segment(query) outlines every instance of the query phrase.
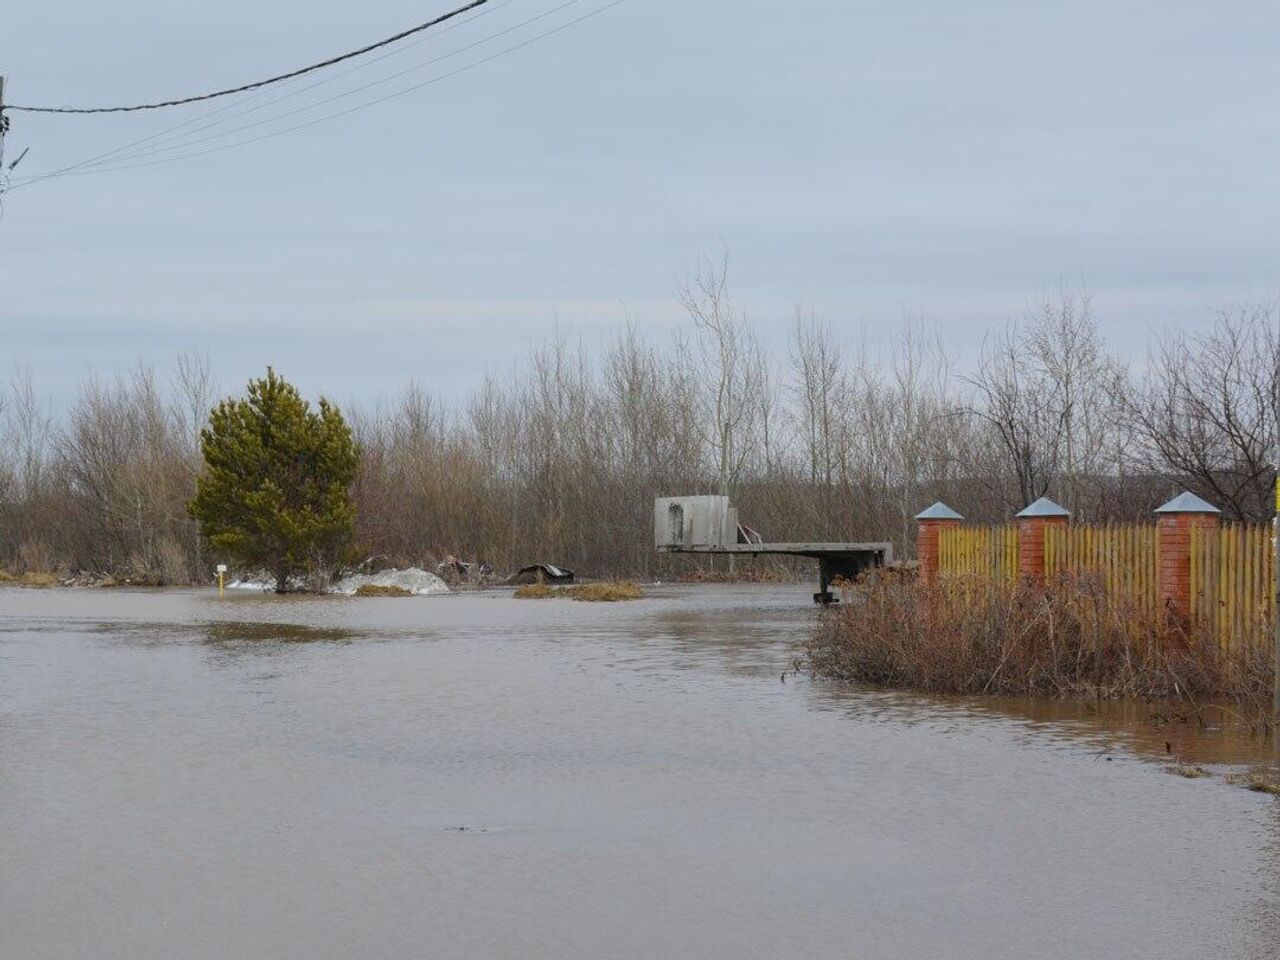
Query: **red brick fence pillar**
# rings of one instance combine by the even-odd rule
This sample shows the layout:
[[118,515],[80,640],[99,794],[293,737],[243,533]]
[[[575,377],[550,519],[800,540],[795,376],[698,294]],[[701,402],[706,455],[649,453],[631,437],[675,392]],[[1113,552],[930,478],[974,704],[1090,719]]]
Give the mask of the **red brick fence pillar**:
[[962,516],[942,502],[938,501],[915,517],[918,524],[917,545],[918,569],[919,579],[923,582],[932,582],[937,579],[940,568],[940,539],[942,530],[957,527],[964,521]]
[[1022,579],[1041,584],[1045,582],[1045,529],[1052,525],[1065,525],[1070,520],[1071,512],[1043,496],[1016,515],[1019,546],[1019,574]]
[[1159,571],[1159,597],[1163,605],[1185,620],[1190,617],[1191,605],[1190,559],[1193,530],[1218,528],[1220,511],[1210,503],[1188,491],[1157,508]]

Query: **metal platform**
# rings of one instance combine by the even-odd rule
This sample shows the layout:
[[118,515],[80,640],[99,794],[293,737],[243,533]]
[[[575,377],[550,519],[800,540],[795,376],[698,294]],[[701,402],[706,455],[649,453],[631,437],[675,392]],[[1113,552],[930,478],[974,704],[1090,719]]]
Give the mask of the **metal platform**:
[[835,578],[853,579],[865,570],[893,562],[893,545],[888,542],[766,542],[752,529],[738,523],[736,510],[730,504],[726,496],[662,497],[655,502],[655,546],[659,553],[742,556],[775,555],[799,556],[819,560],[819,591],[813,595],[815,602],[827,604],[835,601],[829,587]]
[[750,542],[718,546],[658,547],[659,552],[753,555],[759,554],[794,555],[819,559],[826,556],[859,554],[871,552],[887,553],[886,562],[892,560],[893,546],[888,542]]
[[808,543],[768,543],[762,542],[714,546],[660,547],[658,551],[666,553],[739,556],[774,555],[788,555],[817,559],[819,567],[819,589],[813,596],[815,603],[829,604],[837,601],[830,589],[832,581],[838,578],[852,580],[866,570],[888,564],[893,561],[893,545],[888,542]]

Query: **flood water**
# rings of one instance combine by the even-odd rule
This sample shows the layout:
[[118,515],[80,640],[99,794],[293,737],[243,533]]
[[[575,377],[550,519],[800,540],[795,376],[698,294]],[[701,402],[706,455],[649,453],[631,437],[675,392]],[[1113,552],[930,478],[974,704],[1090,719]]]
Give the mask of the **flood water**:
[[291,598],[187,592],[0,589],[0,958],[674,958],[1273,958],[1280,955],[1280,801],[1211,779],[1189,780],[1165,772],[1162,753],[1213,764],[1266,761],[1268,744],[1142,721],[1140,706],[1096,716],[1078,707],[933,699],[818,683],[786,671],[814,617],[807,586],[655,587],[649,599],[623,605],[514,600],[503,591],[415,599]]

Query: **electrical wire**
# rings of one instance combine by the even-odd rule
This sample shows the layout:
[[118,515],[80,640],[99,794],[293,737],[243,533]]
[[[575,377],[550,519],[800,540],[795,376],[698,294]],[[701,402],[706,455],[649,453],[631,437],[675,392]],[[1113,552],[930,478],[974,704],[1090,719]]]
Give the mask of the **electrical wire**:
[[179,106],[218,98],[254,90],[301,76],[363,55],[434,27],[489,2],[489,0],[471,0],[471,2],[432,19],[360,48],[284,73],[264,79],[208,93],[163,101],[126,106],[117,106],[88,108],[5,105],[4,111],[61,114],[95,114],[133,112]]
[[400,97],[459,75],[494,61],[557,34],[620,5],[625,0],[612,0],[602,6],[480,59],[423,81],[352,107],[279,130],[241,140],[171,157],[133,163],[125,161],[118,164],[104,165],[63,173],[33,177],[11,186],[10,192],[60,176],[80,176],[98,173],[115,172],[150,167],[208,155],[256,143],[340,118],[375,105]]
[[[581,0],[566,0],[559,5],[514,25],[424,62],[324,99],[239,126],[200,137],[181,137],[174,143],[133,152],[127,158],[130,162],[148,157],[190,148],[202,143],[211,141],[282,120],[291,116],[307,112],[393,81],[412,73],[460,55],[472,49],[494,41],[573,6]],[[269,107],[293,94],[288,94],[246,111],[242,116]],[[195,134],[208,127],[187,131]],[[91,166],[102,165],[93,162]]]
[[[384,60],[406,53],[426,41],[441,36],[512,4],[516,0],[502,0],[493,6],[479,11],[475,15],[418,38],[331,76],[326,77],[255,106],[246,104],[265,95],[265,88],[253,93],[246,98],[222,106],[109,150],[43,174],[33,174],[28,180],[45,179],[85,167],[99,164],[106,159],[118,156],[122,159],[139,155],[144,152],[132,149],[149,143],[183,140],[186,136],[230,122],[238,116],[245,116],[368,68]],[[210,118],[229,113],[224,119],[202,123]],[[180,130],[187,130],[176,137],[168,136]]]

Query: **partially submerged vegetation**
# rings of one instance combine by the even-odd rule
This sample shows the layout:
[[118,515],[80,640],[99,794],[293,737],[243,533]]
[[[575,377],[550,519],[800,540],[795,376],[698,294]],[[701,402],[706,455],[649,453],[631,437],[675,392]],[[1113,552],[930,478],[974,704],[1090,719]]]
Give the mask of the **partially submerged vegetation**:
[[22,586],[29,587],[43,588],[55,586],[59,583],[59,578],[53,573],[38,571],[28,571],[16,577],[6,571],[0,570],[0,583],[15,583]]
[[593,602],[610,602],[642,599],[644,594],[640,587],[634,583],[623,581],[606,582],[587,584],[557,588],[572,600]]
[[361,585],[355,590],[354,595],[358,597],[408,597],[414,595],[412,591],[400,586],[368,583]]
[[1211,703],[1228,703],[1250,723],[1265,726],[1270,709],[1273,669],[1271,651],[1243,644],[1225,649],[1208,636],[1181,628],[1161,611],[1149,611],[1120,597],[1109,597],[1101,585],[1088,578],[1058,578],[1046,586],[960,581],[932,585],[899,578],[874,576],[853,587],[847,603],[825,612],[807,650],[809,666],[816,675],[927,691],[967,694],[1033,695],[1097,699],[1122,698],[1177,703],[1192,708]]
[[520,599],[543,599],[562,598],[590,602],[611,602],[642,599],[644,594],[640,587],[633,583],[622,581],[606,582],[556,587],[540,583],[521,586],[514,593],[514,597]]
[[1244,787],[1251,791],[1280,797],[1280,773],[1272,771],[1250,771],[1252,772],[1230,774],[1226,777],[1228,782]]

